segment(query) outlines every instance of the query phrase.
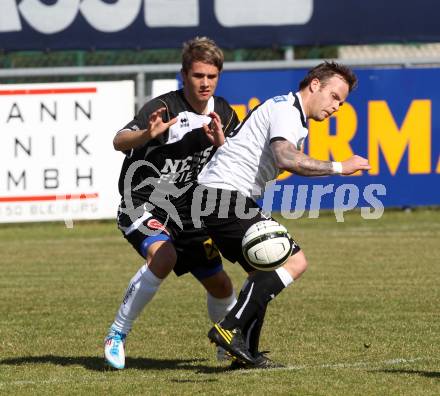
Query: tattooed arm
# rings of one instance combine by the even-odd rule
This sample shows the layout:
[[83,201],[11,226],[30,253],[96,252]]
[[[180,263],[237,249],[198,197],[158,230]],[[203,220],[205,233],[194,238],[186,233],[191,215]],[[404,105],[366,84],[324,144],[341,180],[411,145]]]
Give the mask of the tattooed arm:
[[[326,161],[316,160],[296,149],[293,144],[286,140],[278,140],[271,143],[271,147],[278,169],[285,170],[303,176],[322,176],[335,174],[334,168],[331,161]],[[342,174],[349,175],[359,170],[366,170],[370,169],[367,159],[354,155],[347,160],[342,162]]]

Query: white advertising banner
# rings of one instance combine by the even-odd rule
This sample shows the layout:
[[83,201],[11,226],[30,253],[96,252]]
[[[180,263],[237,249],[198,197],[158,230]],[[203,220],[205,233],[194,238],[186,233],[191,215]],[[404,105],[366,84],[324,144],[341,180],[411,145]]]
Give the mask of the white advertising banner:
[[134,83],[130,81],[104,82],[0,85],[0,223],[63,220],[67,223],[77,219],[92,219],[115,218],[119,198],[117,184],[124,154],[114,151],[112,143],[115,132],[124,126],[134,117]]

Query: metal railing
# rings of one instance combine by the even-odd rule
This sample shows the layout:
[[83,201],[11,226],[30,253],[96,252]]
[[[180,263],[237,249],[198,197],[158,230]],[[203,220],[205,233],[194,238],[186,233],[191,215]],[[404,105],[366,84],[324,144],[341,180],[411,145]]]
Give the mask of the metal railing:
[[[0,78],[22,77],[26,78],[50,76],[65,76],[108,75],[133,75],[136,82],[136,104],[139,108],[146,100],[147,96],[145,91],[146,85],[146,74],[178,73],[181,68],[180,64],[174,63],[173,64],[129,65],[93,66],[69,67],[22,68],[14,69],[0,69]],[[323,59],[301,60],[285,59],[287,60],[265,61],[224,62],[224,70],[236,71],[253,70],[271,70],[309,68],[314,66],[324,61]],[[389,67],[396,68],[433,67],[440,66],[440,57],[430,57],[428,58],[401,59],[375,59],[343,60],[344,64],[353,67]]]

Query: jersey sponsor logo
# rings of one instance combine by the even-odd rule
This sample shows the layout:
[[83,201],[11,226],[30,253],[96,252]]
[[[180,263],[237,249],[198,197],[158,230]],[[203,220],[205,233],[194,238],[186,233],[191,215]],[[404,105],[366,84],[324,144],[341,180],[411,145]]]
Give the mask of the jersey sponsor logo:
[[153,230],[160,230],[164,232],[169,235],[169,233],[161,222],[156,219],[151,219],[147,221],[146,226]]
[[169,182],[170,183],[188,183],[196,180],[198,174],[205,164],[214,146],[211,146],[201,152],[196,153],[183,159],[178,159],[166,158],[165,163],[160,172],[161,173],[160,180]]

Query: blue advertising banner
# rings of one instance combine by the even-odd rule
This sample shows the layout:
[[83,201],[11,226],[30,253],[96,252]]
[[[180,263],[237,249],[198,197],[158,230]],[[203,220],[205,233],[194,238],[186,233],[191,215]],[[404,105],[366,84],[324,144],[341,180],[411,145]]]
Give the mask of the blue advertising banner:
[[440,13],[440,3],[435,0],[371,0],[367,1],[323,0],[167,0],[1,0],[0,5],[0,50],[119,49],[160,48],[180,48],[183,41],[200,34],[215,39],[220,46],[227,48],[260,47],[294,45],[382,43],[387,42],[431,42],[440,41],[440,25],[437,20]]
[[[311,209],[355,206],[362,207],[373,207],[380,201],[385,206],[399,207],[425,205],[440,205],[440,92],[437,88],[440,84],[440,69],[364,69],[355,71],[359,79],[359,87],[350,94],[347,101],[334,116],[322,122],[309,121],[309,135],[306,141],[306,153],[317,159],[343,161],[355,153],[368,158],[372,169],[359,175],[347,177],[343,176],[311,178],[282,174],[276,185],[266,195],[268,208],[273,200],[273,210],[307,207]],[[305,75],[305,71],[223,72],[217,93],[231,102],[241,117],[258,103],[274,96],[297,91],[298,84]]]

